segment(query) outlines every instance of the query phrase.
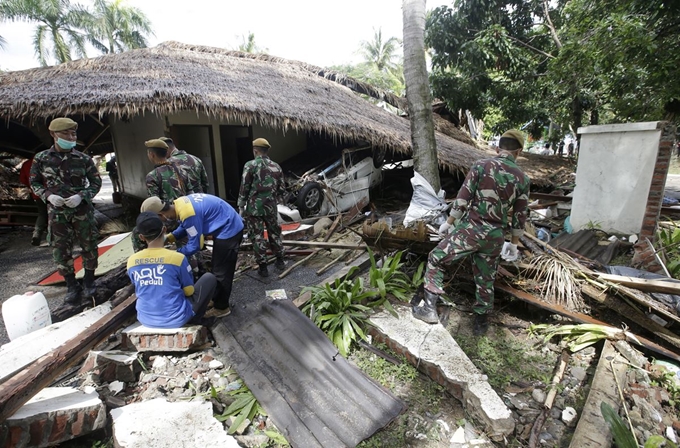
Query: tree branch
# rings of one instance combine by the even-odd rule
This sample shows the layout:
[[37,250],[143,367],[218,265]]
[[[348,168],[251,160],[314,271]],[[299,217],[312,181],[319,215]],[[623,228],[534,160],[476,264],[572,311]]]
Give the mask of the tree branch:
[[554,59],[556,57],[539,49],[523,41],[508,34],[506,34],[506,36],[515,42],[540,54],[548,58]]
[[543,7],[546,21],[546,25],[548,26],[551,35],[558,49],[562,49],[562,45],[560,41],[554,26],[551,20],[549,13],[549,9],[548,0],[543,0]]

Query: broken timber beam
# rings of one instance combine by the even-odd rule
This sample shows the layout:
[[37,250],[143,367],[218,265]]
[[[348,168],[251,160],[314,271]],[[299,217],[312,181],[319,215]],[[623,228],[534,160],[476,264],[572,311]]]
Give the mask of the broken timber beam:
[[83,357],[91,349],[117,329],[126,320],[134,315],[136,296],[132,295],[122,303],[78,335],[57,349],[39,359],[24,370],[5,381],[0,391],[0,425],[43,388],[47,386],[63,371]]
[[611,341],[605,341],[588,397],[570,444],[570,448],[605,448],[611,446],[612,440],[611,432],[601,413],[600,407],[602,402],[608,403],[617,413],[621,402],[617,391],[616,380],[622,384],[628,366],[624,359],[615,349]]
[[335,249],[365,249],[368,247],[365,245],[356,244],[340,243],[325,242],[307,241],[298,241],[284,240],[283,243],[284,246],[290,246],[313,247]]
[[[516,289],[503,283],[496,281],[494,285],[495,290],[502,291],[530,304],[545,310],[562,315],[576,322],[601,325],[611,327],[611,325],[593,318],[585,314],[570,311],[560,305],[550,304],[528,293]],[[652,341],[641,336],[635,335],[639,341],[641,346],[676,361],[680,362],[680,355],[665,348],[657,344]],[[634,340],[629,342],[636,343]]]
[[[295,263],[280,274],[278,278],[281,279],[288,275],[294,268],[304,263],[313,257],[322,250],[322,248],[318,248],[301,260]],[[323,240],[323,242],[328,242],[340,223],[343,215],[339,213],[332,224],[328,230],[326,235]]]
[[626,276],[622,276],[602,273],[603,274],[598,274],[598,279],[620,284],[645,292],[653,292],[671,294],[680,295],[680,282],[676,282],[661,280],[644,279]]

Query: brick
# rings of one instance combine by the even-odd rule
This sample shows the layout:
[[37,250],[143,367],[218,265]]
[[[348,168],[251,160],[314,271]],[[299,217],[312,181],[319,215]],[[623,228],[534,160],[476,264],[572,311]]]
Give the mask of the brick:
[[79,372],[81,375],[90,374],[90,379],[97,384],[107,383],[112,381],[133,382],[137,381],[138,375],[142,369],[138,358],[139,354],[135,350],[134,352],[115,350],[110,351],[92,351],[88,354],[88,358]]
[[[22,446],[41,447],[55,445],[102,428],[106,425],[106,408],[93,388],[89,388],[87,392],[68,387],[57,388],[45,388],[23,406],[13,415],[7,419],[0,431],[9,433],[9,447]],[[86,414],[93,417],[86,419]]]
[[68,414],[63,414],[61,415],[57,415],[53,422],[52,429],[48,441],[50,443],[58,443],[59,441],[66,440],[65,434],[68,421]]
[[122,344],[125,349],[130,350],[136,350],[142,352],[182,352],[192,350],[206,343],[208,334],[206,328],[202,326],[189,326],[172,329],[154,329],[145,327],[137,322],[123,331],[123,337]]

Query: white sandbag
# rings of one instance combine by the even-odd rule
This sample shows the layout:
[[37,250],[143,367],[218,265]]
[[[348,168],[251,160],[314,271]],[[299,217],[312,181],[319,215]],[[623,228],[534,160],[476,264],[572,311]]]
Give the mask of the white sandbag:
[[425,178],[414,170],[414,176],[411,180],[413,188],[413,195],[408,209],[403,222],[404,226],[408,226],[415,221],[422,219],[433,220],[433,224],[439,224],[442,219],[439,219],[443,212],[448,209],[449,205],[444,202],[445,191],[441,189],[437,195],[433,188]]

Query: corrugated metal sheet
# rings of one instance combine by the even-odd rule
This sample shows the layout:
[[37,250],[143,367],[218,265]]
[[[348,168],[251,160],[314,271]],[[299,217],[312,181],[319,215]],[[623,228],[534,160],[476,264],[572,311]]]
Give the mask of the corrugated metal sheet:
[[603,265],[607,265],[619,253],[620,243],[618,240],[610,244],[602,246],[598,245],[599,238],[595,230],[587,229],[583,229],[571,234],[563,233],[549,242],[549,245],[570,251],[597,262]]
[[246,297],[234,304],[230,315],[222,319],[212,329],[216,341],[232,362],[235,369],[253,393],[278,428],[294,447],[335,447],[354,446],[389,423],[405,409],[404,404],[345,360],[326,336],[288,300]]

